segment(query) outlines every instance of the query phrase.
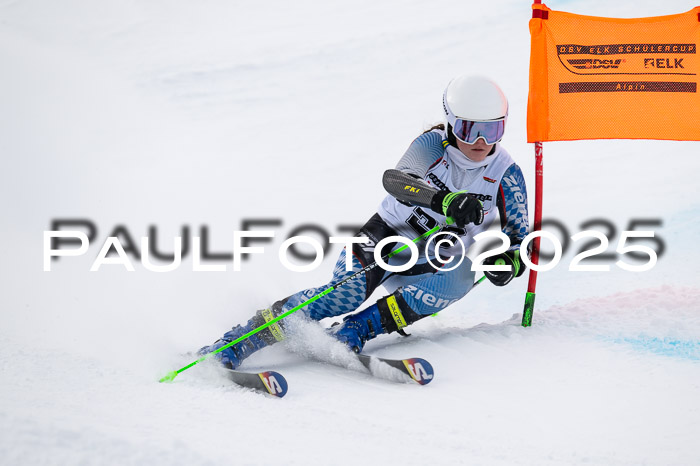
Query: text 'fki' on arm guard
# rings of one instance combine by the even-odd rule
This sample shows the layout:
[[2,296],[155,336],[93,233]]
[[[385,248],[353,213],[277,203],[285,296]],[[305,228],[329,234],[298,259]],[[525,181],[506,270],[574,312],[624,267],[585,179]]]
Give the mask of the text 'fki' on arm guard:
[[434,196],[438,193],[437,189],[427,184],[425,181],[397,169],[389,169],[384,172],[383,179],[383,185],[386,191],[400,201],[416,206],[431,208],[431,202]]

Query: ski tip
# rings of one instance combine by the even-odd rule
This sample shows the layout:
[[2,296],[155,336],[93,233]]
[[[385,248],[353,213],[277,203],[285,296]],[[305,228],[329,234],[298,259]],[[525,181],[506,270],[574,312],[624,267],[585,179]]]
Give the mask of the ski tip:
[[178,374],[178,372],[176,371],[171,371],[159,380],[160,383],[168,382],[172,382]]
[[423,358],[411,358],[402,360],[409,374],[413,380],[421,385],[425,385],[431,382],[434,377],[434,370],[431,364]]
[[277,372],[273,371],[267,371],[258,374],[264,385],[269,394],[280,398],[285,396],[287,392],[288,388],[288,384],[286,380],[282,375]]

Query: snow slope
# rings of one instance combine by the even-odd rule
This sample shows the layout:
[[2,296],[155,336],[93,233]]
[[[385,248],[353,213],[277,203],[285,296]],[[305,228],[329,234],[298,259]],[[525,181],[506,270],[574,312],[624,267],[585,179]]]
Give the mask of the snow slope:
[[[699,166],[699,143],[651,141],[584,141],[545,144],[545,216],[561,221],[573,235],[592,219],[609,220],[620,233],[632,219],[654,219],[666,249],[651,272],[623,272],[610,261],[611,272],[568,272],[573,246],[554,270],[540,275],[533,328],[519,326],[526,281],[523,277],[502,290],[485,283],[440,315],[414,324],[411,337],[382,336],[368,344],[365,351],[391,357],[421,356],[433,362],[437,379],[425,387],[394,384],[304,358],[305,351],[342,358],[342,348],[311,327],[305,340],[269,348],[250,358],[247,368],[280,370],[290,382],[290,393],[280,401],[233,387],[210,365],[200,365],[180,375],[173,384],[157,384],[158,377],[191,361],[182,354],[208,343],[273,300],[327,280],[339,248],[333,248],[320,268],[310,273],[290,273],[277,262],[276,248],[295,227],[313,222],[338,235],[339,225],[364,223],[382,199],[381,172],[394,165],[414,136],[441,119],[440,97],[449,78],[465,72],[486,73],[503,85],[512,105],[504,144],[523,168],[529,187],[534,188],[533,147],[525,143],[530,3],[502,0],[481,4],[451,1],[319,2],[122,1],[116,2],[1,0],[0,5],[0,149],[4,163],[0,175],[1,236],[0,267],[0,456],[5,464],[346,464],[552,464],[651,465],[696,464],[700,456],[700,293],[696,242],[700,216],[694,176]],[[94,274],[89,267],[109,233],[120,224],[137,240],[155,224],[159,248],[167,252],[184,225],[194,234],[207,225],[213,252],[231,252],[233,231],[252,218],[282,219],[273,242],[236,272],[193,272],[190,255],[177,271],[162,274],[107,265]],[[42,270],[43,231],[58,218],[88,218],[98,227],[97,237],[84,257],[55,260],[50,273]],[[692,2],[552,1],[550,7],[583,14],[626,17],[663,15],[689,10]]]

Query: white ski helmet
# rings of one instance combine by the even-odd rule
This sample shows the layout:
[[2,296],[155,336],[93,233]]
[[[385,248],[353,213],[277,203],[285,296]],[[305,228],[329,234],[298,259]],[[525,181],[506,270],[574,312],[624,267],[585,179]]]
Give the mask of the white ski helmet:
[[447,121],[448,137],[453,135],[463,142],[473,144],[480,138],[490,145],[502,140],[508,113],[508,100],[498,85],[490,79],[480,76],[461,76],[452,80],[445,89],[443,97],[443,106]]

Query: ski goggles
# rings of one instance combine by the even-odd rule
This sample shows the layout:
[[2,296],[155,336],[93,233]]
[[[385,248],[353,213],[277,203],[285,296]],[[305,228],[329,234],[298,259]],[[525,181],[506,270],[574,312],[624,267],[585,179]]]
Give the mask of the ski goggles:
[[494,144],[500,141],[504,135],[505,123],[505,119],[486,121],[472,121],[460,119],[456,119],[453,125],[453,133],[456,138],[465,143],[470,144],[474,144],[479,138],[483,138],[487,144]]

